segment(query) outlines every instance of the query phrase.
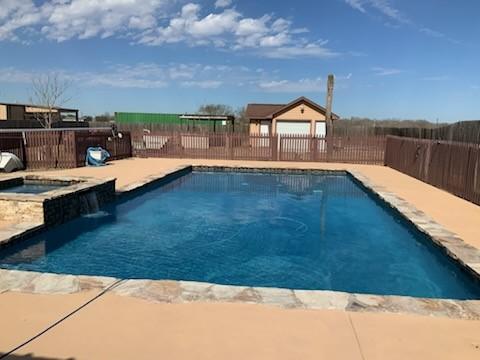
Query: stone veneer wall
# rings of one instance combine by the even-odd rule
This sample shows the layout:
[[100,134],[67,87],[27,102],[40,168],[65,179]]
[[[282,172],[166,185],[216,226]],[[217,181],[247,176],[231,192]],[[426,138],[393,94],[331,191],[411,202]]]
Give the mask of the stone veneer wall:
[[106,181],[108,182],[93,186],[83,191],[74,192],[50,199],[45,200],[43,204],[44,216],[45,225],[49,226],[61,224],[65,222],[81,215],[81,197],[93,192],[95,193],[100,207],[115,200],[115,180]]
[[20,200],[4,200],[0,199],[0,220],[13,221],[35,221],[43,219],[43,207],[41,202],[35,202]]
[[0,181],[0,185],[3,188],[21,184],[33,180],[37,183],[42,183],[49,184],[56,183],[71,184],[71,187],[60,188],[44,194],[30,195],[32,194],[10,194],[0,197],[0,220],[10,221],[15,223],[24,221],[33,222],[42,222],[47,226],[58,225],[81,215],[82,207],[82,202],[81,198],[86,196],[91,193],[95,193],[99,207],[115,200],[116,196],[115,189],[115,179],[104,180],[100,181],[96,180],[76,180],[72,179],[58,180],[30,176],[25,178],[17,177]]

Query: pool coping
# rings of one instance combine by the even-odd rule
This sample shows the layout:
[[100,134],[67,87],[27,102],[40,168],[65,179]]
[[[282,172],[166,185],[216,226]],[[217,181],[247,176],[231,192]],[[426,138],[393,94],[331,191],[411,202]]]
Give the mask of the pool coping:
[[[95,289],[102,290],[117,282],[119,283],[109,291],[117,295],[134,297],[154,302],[180,303],[196,301],[203,302],[233,302],[272,305],[290,309],[331,309],[360,312],[382,312],[423,315],[476,320],[480,320],[480,300],[466,300],[423,298],[404,296],[362,294],[325,290],[298,290],[275,288],[224,285],[189,281],[133,279],[121,279],[99,276],[69,275],[13,270],[0,269],[0,293],[8,291],[48,294],[66,294]],[[151,186],[174,179],[182,174],[197,170],[284,173],[342,173],[351,175],[356,181],[381,199],[420,231],[425,234],[451,258],[478,280],[480,280],[480,250],[466,243],[457,235],[451,232],[401,198],[381,186],[375,184],[358,171],[344,170],[329,170],[286,168],[222,166],[184,165],[168,171],[149,176],[140,181],[118,189],[116,197],[121,198],[127,195],[132,195]],[[22,234],[15,236],[21,238]]]
[[36,194],[26,193],[2,193],[0,189],[0,200],[11,200],[35,202],[42,202],[64,196],[74,192],[79,192],[90,189],[93,186],[103,184],[117,179],[111,177],[102,179],[87,177],[52,176],[36,175],[27,174],[18,176],[12,175],[1,177],[0,182],[8,181],[18,179],[53,182],[67,183],[67,185],[48,191]]

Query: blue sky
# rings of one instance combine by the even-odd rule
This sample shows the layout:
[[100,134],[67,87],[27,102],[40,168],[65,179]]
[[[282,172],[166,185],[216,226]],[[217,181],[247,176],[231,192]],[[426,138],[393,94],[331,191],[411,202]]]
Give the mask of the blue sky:
[[480,26],[478,22],[479,0],[298,0],[290,2],[274,0],[110,0],[106,1],[78,0],[0,0],[0,101],[29,101],[31,79],[43,73],[54,72],[73,82],[69,106],[81,108],[83,115],[119,111],[170,112],[193,112],[203,103],[224,103],[236,108],[250,102],[287,102],[303,94],[322,104],[325,98],[325,79],[330,72],[336,75],[334,110],[342,116],[366,116],[376,118],[403,118],[451,121],[480,118]]

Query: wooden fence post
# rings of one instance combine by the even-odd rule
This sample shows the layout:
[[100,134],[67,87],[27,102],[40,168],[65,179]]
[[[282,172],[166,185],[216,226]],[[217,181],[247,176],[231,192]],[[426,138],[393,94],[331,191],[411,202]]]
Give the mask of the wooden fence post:
[[389,136],[387,136],[385,144],[384,159],[383,164],[384,166],[388,166],[390,162],[389,157]]
[[269,142],[270,142],[271,150],[271,159],[275,161],[276,160],[278,160],[278,134],[274,134],[276,135],[271,136]]
[[78,155],[78,150],[79,152],[77,141],[77,133],[75,132],[71,132],[70,137],[71,145],[72,143],[73,154],[71,154],[70,159],[71,162],[74,167],[78,167],[79,166]]
[[226,146],[226,150],[228,159],[233,160],[234,156],[233,155],[233,137],[232,139],[233,134],[225,133],[226,141],[225,139]]
[[276,152],[276,158],[277,160],[281,160],[282,143],[281,139],[281,135],[276,134],[278,135],[275,136],[276,140],[276,148],[275,146]]

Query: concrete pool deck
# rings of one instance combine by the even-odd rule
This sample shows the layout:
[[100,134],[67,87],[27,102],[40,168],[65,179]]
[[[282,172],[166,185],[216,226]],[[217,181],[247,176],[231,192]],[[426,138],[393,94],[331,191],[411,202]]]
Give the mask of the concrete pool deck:
[[[33,353],[34,357],[58,359],[127,358],[210,359],[320,359],[476,359],[480,357],[480,321],[393,314],[366,313],[332,310],[282,309],[264,305],[200,302],[181,304],[159,303],[133,297],[123,297],[113,293],[107,293],[14,354],[21,356]],[[301,168],[356,171],[404,199],[462,238],[471,245],[480,248],[480,233],[479,229],[480,207],[475,205],[388,168],[379,166],[340,164],[171,159],[129,159],[113,162],[107,167],[41,172],[46,175],[66,176],[116,177],[119,191],[154,175],[184,165],[269,167],[282,168]],[[92,289],[75,294],[49,295],[23,293],[8,291],[0,294],[0,306],[2,317],[0,328],[0,353],[10,350],[90,299],[100,291]]]
[[[394,360],[413,359],[459,360],[478,359],[480,352],[480,322],[404,315],[354,313],[330,310],[286,310],[262,305],[240,304],[207,304],[203,303],[175,304],[154,303],[138,299],[106,294],[18,351],[12,359],[24,358],[33,359],[214,359],[297,359]],[[0,294],[0,307],[2,314],[0,352],[10,349],[33,336],[95,295],[97,292],[89,292],[67,295],[40,295],[9,293]]]
[[5,228],[8,226],[10,226],[12,223],[12,221],[10,221],[0,220],[0,229]]

